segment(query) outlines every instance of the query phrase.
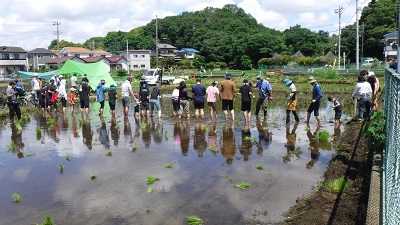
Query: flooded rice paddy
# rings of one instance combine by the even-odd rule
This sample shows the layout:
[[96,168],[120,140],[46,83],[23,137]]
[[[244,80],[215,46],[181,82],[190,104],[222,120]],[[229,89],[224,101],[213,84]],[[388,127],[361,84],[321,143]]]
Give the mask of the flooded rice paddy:
[[[285,111],[282,106],[271,104],[268,119],[252,117],[250,132],[243,132],[244,125],[242,113],[237,113],[235,121],[224,121],[220,110],[218,122],[210,122],[208,114],[204,121],[184,118],[180,121],[173,118],[169,104],[163,112],[162,122],[158,118],[134,119],[132,109],[129,117],[124,117],[119,104],[115,119],[111,117],[107,107],[103,118],[97,116],[99,104],[91,103],[90,120],[83,120],[79,112],[62,114],[52,118],[44,117],[39,113],[31,113],[20,129],[6,121],[0,129],[0,224],[39,224],[49,212],[56,224],[78,225],[83,224],[187,224],[185,217],[196,214],[208,224],[242,224],[246,223],[261,224],[271,224],[284,220],[282,214],[295,204],[297,198],[309,195],[317,186],[334,150],[329,143],[320,144],[313,138],[317,130],[315,118],[311,119],[310,128],[305,125],[305,107],[299,109],[300,123],[285,125]],[[324,124],[320,129],[336,135],[340,134],[329,121],[335,116],[328,103],[324,103],[320,109]],[[22,197],[21,203],[14,204],[11,197],[14,192]],[[242,182],[249,183],[249,187],[242,190],[234,186]],[[146,180],[150,175],[160,179],[149,185]]]

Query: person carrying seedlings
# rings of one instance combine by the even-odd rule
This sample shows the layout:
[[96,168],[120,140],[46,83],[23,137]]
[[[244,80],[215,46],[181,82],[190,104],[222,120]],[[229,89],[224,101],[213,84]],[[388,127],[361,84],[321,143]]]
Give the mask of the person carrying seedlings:
[[150,95],[149,86],[147,82],[143,80],[140,84],[139,100],[141,107],[140,106],[141,111],[141,115],[142,117],[145,116],[150,117],[149,106],[149,97]]
[[369,116],[371,108],[371,98],[372,92],[371,85],[367,82],[366,81],[363,75],[358,76],[358,82],[354,91],[352,95],[353,99],[357,96],[358,102],[359,111],[358,116],[358,120],[361,121],[364,117],[364,110],[368,119],[370,117]]
[[201,83],[201,78],[199,77],[196,78],[196,83],[192,88],[192,93],[194,98],[194,102],[195,114],[196,120],[200,115],[201,119],[204,119],[204,97],[206,93],[206,89],[204,85],[202,84]]
[[173,113],[174,119],[177,115],[180,119],[181,118],[180,111],[180,105],[179,90],[179,86],[177,86],[172,93],[172,104],[174,112]]
[[323,96],[323,94],[320,85],[319,85],[314,77],[309,77],[309,85],[310,83],[313,87],[312,94],[312,99],[308,109],[307,110],[307,118],[306,122],[308,125],[311,115],[311,113],[314,112],[314,116],[316,117],[318,126],[321,126],[321,120],[319,112],[320,103]]
[[335,113],[335,118],[334,116],[335,121],[334,126],[336,129],[340,124],[340,120],[342,113],[342,107],[338,99],[333,97],[334,96],[328,96],[328,100],[329,102],[333,102],[333,104],[332,108],[334,109]]
[[245,119],[245,123],[249,123],[251,118],[251,101],[252,97],[254,100],[255,96],[252,93],[252,89],[250,85],[248,84],[248,80],[249,79],[245,78],[243,80],[243,85],[241,86],[239,90],[239,94],[241,94],[241,104],[242,102],[241,109],[242,111]]
[[159,87],[158,83],[153,89],[150,96],[150,109],[151,109],[150,113],[150,117],[153,117],[154,108],[156,108],[158,112],[158,118],[161,118],[161,110],[160,99],[162,98],[162,94],[159,88]]
[[105,82],[106,84],[106,82],[103,78],[97,86],[96,89],[96,100],[100,103],[100,107],[98,115],[101,116],[102,116],[104,109],[105,96],[106,90]]
[[75,112],[74,111],[74,107],[76,102],[75,96],[75,93],[76,89],[72,87],[71,89],[70,87],[70,92],[69,97],[71,108],[71,113]]
[[217,88],[218,82],[216,81],[214,81],[211,86],[210,86],[206,89],[207,99],[207,103],[209,107],[210,105],[210,114],[212,121],[217,120],[218,118],[216,109],[216,105],[217,95],[219,95],[219,89]]
[[109,89],[108,96],[109,105],[112,117],[113,116],[115,116],[115,112],[116,100],[118,97],[115,86],[114,84],[111,84]]
[[230,110],[232,120],[236,119],[235,118],[233,103],[235,99],[236,90],[236,86],[234,82],[232,80],[231,82],[232,75],[228,73],[228,74],[225,75],[226,80],[222,81],[221,84],[220,89],[222,101],[222,110],[224,111],[225,119],[226,120],[228,120],[228,110]]
[[287,102],[286,119],[286,123],[290,123],[290,112],[292,112],[294,116],[296,123],[300,122],[299,121],[299,118],[296,111],[298,106],[297,98],[296,97],[297,91],[295,86],[292,80],[291,80],[287,78],[285,79],[284,80],[284,86],[288,87],[290,92],[288,96],[287,97],[288,101]]
[[256,107],[255,115],[258,116],[261,107],[262,105],[262,109],[264,112],[264,116],[265,118],[268,114],[267,113],[267,108],[269,100],[273,100],[272,92],[272,88],[269,82],[266,80],[260,75],[259,75],[255,78],[257,79],[256,86],[254,87],[258,87],[259,91],[259,99],[257,100]]

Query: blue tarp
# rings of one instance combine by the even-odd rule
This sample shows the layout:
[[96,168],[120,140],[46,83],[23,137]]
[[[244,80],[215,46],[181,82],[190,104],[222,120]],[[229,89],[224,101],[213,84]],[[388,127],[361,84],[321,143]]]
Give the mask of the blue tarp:
[[[37,72],[38,76],[38,77],[43,79],[48,80],[58,71],[56,70],[53,71],[42,73]],[[18,74],[23,78],[27,79],[32,78],[35,72],[28,72],[22,71],[18,71]]]

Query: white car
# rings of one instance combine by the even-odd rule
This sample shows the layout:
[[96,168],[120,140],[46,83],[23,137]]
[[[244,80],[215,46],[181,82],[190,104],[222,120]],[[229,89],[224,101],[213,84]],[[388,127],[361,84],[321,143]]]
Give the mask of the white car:
[[[159,80],[160,70],[158,69],[148,69],[144,75],[145,81],[147,81],[149,85],[156,85],[157,81]],[[162,83],[169,84],[173,84],[175,77],[171,76],[167,76],[163,75],[162,78]]]

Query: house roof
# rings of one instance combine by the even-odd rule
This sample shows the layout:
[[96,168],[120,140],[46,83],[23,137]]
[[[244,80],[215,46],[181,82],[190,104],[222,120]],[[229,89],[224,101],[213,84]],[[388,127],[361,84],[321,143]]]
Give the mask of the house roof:
[[[58,50],[55,50],[51,49],[49,50],[57,55]],[[60,49],[60,51],[61,51],[61,50]]]
[[183,48],[180,50],[175,51],[178,53],[192,52],[195,53],[201,53],[199,51],[192,48]]
[[112,56],[110,57],[105,57],[112,63],[117,63],[119,60],[124,59],[126,58],[122,56]]
[[100,61],[104,59],[108,60],[106,57],[102,56],[95,56],[97,57],[93,57],[81,58],[84,62],[91,63]]
[[[60,63],[64,63],[69,59],[78,58],[74,56],[62,56],[64,57],[60,57]],[[53,58],[46,62],[46,64],[57,64],[58,62],[58,58]]]
[[92,54],[90,53],[101,54],[110,54],[110,53],[100,49],[92,50],[87,49],[82,47],[66,47],[62,48],[69,52],[72,53],[85,53]]
[[26,51],[22,48],[21,47],[7,46],[3,46],[1,47],[0,48],[0,53],[27,53],[27,51]]
[[96,50],[91,51],[92,53],[99,54],[112,54],[108,52],[100,49],[98,49]]
[[52,51],[44,48],[36,48],[32,50],[27,53],[34,54],[57,54]]
[[177,48],[169,44],[162,43],[158,43],[157,46],[158,48],[171,49],[175,49]]
[[384,37],[393,36],[397,36],[398,35],[398,31],[395,31],[384,35]]

